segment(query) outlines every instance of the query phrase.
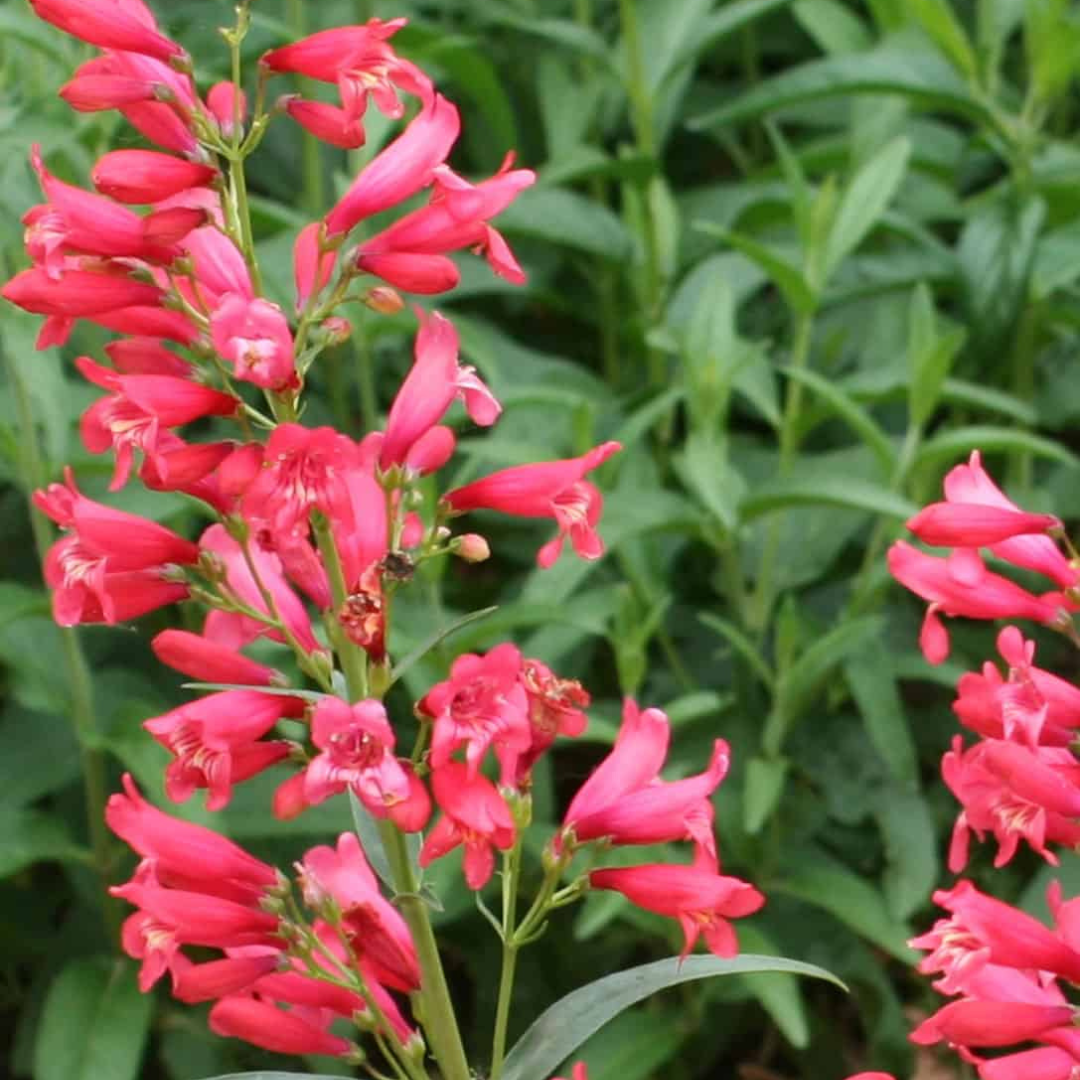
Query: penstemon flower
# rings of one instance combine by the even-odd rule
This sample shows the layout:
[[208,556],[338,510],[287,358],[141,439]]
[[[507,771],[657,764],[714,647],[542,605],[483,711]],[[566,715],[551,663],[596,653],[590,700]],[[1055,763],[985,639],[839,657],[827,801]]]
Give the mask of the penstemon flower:
[[[406,311],[397,289],[427,296],[454,288],[459,273],[450,253],[481,254],[497,276],[521,284],[526,275],[494,221],[537,177],[508,154],[496,175],[471,181],[448,165],[462,125],[458,110],[393,43],[404,18],[324,31],[264,54],[253,95],[245,91],[240,49],[251,18],[242,0],[235,27],[224,31],[238,75],[200,95],[190,56],[162,32],[143,0],[32,0],[37,15],[96,49],[61,92],[77,111],[117,110],[156,148],[109,151],[91,169],[94,192],[57,180],[35,146],[30,158],[46,199],[25,216],[30,264],[2,288],[5,299],[44,318],[38,346],[62,344],[82,319],[121,336],[75,365],[98,396],[81,420],[86,450],[114,457],[113,491],[138,478],[148,490],[186,493],[202,518],[190,536],[84,497],[69,470],[34,500],[63,532],[45,561],[58,623],[119,622],[186,600],[199,616],[152,638],[156,657],[186,678],[211,685],[142,726],[167,754],[164,794],[179,803],[204,790],[207,811],[221,811],[251,778],[268,772],[276,783],[266,811],[289,820],[330,799],[351,800],[358,831],[309,848],[287,875],[210,829],[180,821],[151,805],[128,775],[106,809],[107,826],[141,858],[130,880],[111,891],[132,906],[120,945],[139,964],[144,991],[166,977],[178,1001],[207,1004],[211,1030],[281,1054],[325,1054],[421,1080],[431,1057],[445,1080],[472,1076],[431,923],[425,868],[459,848],[465,884],[479,895],[501,869],[503,970],[492,1042],[491,1075],[502,1069],[516,953],[540,935],[551,913],[595,888],[620,892],[636,905],[679,921],[686,957],[700,937],[719,958],[738,951],[732,921],[759,910],[765,897],[749,883],[719,871],[712,797],[729,769],[730,747],[720,738],[697,775],[661,780],[672,729],[664,712],[627,699],[616,745],[582,785],[536,866],[541,881],[529,907],[518,903],[531,844],[533,770],[559,740],[583,734],[591,702],[588,690],[507,642],[456,657],[404,715],[388,692],[416,660],[395,621],[395,598],[427,562],[452,556],[476,563],[500,553],[482,534],[453,532],[457,517],[478,509],[555,522],[536,559],[550,568],[567,542],[581,559],[601,557],[603,495],[589,476],[622,447],[609,440],[574,458],[517,465],[447,491],[441,472],[456,452],[455,403],[478,428],[496,424],[503,407],[462,353],[458,332],[446,314],[416,310],[414,358],[384,421],[365,433],[304,425],[305,379],[324,351],[352,333],[343,307],[357,301],[379,317]],[[292,243],[295,292],[287,311],[266,293],[254,240],[244,163],[282,114],[336,147],[361,147],[371,106],[398,128],[323,218],[305,223]],[[693,862],[603,867],[610,846],[678,843]],[[334,85],[338,103],[287,94],[267,108],[268,83],[292,74]],[[1065,727],[1066,704],[1045,731]]]

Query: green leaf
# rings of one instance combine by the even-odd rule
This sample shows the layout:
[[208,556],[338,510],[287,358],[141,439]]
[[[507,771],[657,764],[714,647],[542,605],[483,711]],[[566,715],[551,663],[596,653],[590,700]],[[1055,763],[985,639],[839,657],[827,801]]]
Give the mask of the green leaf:
[[883,475],[890,476],[894,466],[895,456],[892,441],[866,409],[847,394],[841,387],[817,373],[805,368],[781,367],[780,371],[787,377],[807,386],[837,413],[862,440],[874,454],[881,466]]
[[677,1052],[689,1033],[677,1023],[677,1016],[670,1010],[652,1012],[643,1007],[618,1015],[572,1055],[586,1064],[589,1080],[647,1080],[665,1073],[663,1067]]
[[[800,982],[795,976],[782,973],[771,973],[763,975],[740,975],[738,980],[744,982],[770,1015],[784,1036],[794,1047],[802,1049],[809,1045],[810,1031],[806,1008],[802,995]],[[740,925],[739,930],[740,947],[757,954],[779,955],[780,951],[773,941],[757,927]]]
[[824,52],[833,55],[865,51],[871,47],[872,40],[869,32],[860,18],[836,0],[796,0],[793,6],[793,14],[798,22]]
[[749,665],[760,678],[765,686],[770,689],[774,686],[775,680],[772,670],[757,648],[741,629],[734,624],[710,612],[699,612],[698,617],[699,621],[722,636]]
[[869,638],[880,632],[881,620],[879,616],[866,616],[841,624],[812,643],[781,676],[778,682],[772,711],[766,723],[762,741],[763,750],[770,757],[778,756],[787,732],[792,724],[812,702],[824,681],[836,666],[844,661]]
[[394,666],[390,680],[391,686],[399,679],[415,664],[452,635],[470,624],[486,618],[499,610],[497,606],[489,606],[469,613],[456,619],[447,626],[436,631]]
[[631,249],[631,239],[620,219],[607,207],[573,191],[560,188],[535,187],[524,191],[498,218],[499,229],[511,235],[532,236],[550,243],[561,244],[615,262],[627,259]]
[[693,227],[699,231],[721,238],[760,267],[783,294],[788,304],[796,311],[805,314],[810,313],[817,307],[817,298],[801,269],[786,259],[785,256],[751,237],[731,231],[710,222],[694,222]]
[[891,915],[880,893],[863,878],[850,870],[817,847],[790,854],[786,862],[791,871],[772,885],[774,890],[798,897],[829,912],[840,921],[909,966],[919,957],[906,943],[911,930]]
[[903,136],[898,136],[890,141],[860,167],[845,188],[829,232],[824,255],[824,278],[828,278],[839,264],[859,246],[879,220],[896,193],[905,174],[911,151],[911,141]]
[[1034,406],[1006,392],[996,388],[951,377],[944,380],[940,396],[943,402],[968,408],[1000,414],[1026,426],[1034,426],[1039,423],[1039,412]]
[[747,764],[747,768],[744,792],[744,826],[749,834],[754,835],[771,816],[780,800],[790,764],[786,758],[773,758],[753,757]]
[[962,75],[971,80],[978,74],[978,64],[974,49],[963,27],[957,18],[948,0],[909,0],[911,12],[929,35]]
[[1007,452],[1026,453],[1060,462],[1071,467],[1080,466],[1080,458],[1062,444],[1022,430],[985,425],[949,429],[923,443],[917,457],[917,464],[938,464],[967,458],[975,448],[986,452]]
[[897,93],[927,106],[957,113],[978,123],[993,125],[995,120],[985,103],[976,98],[945,60],[921,47],[894,41],[862,53],[832,56],[791,69],[760,83],[733,101],[690,120],[687,125],[694,130],[708,130],[737,123],[810,101],[862,93]]
[[913,423],[920,427],[928,421],[938,404],[944,384],[956,356],[966,337],[966,332],[959,328],[939,336],[932,296],[925,283],[920,282],[913,293],[908,318],[909,407]]
[[[396,886],[377,822],[350,787],[347,792],[355,830],[360,843],[371,866],[377,875],[391,891],[396,891]],[[411,864],[416,867],[422,839],[421,833],[408,833],[406,839]]]
[[307,1072],[302,1074],[298,1073],[279,1071],[253,1071],[249,1072],[224,1074],[207,1079],[210,1080],[351,1080],[351,1078],[342,1076],[338,1074],[318,1074]]
[[153,999],[138,990],[135,967],[128,961],[92,957],[74,960],[64,968],[50,986],[44,1002],[35,1044],[34,1059],[34,1080],[137,1080],[148,1031]]
[[858,707],[869,738],[898,782],[914,787],[918,785],[918,762],[916,749],[897,687],[890,654],[880,640],[869,640],[845,664],[844,670],[849,688]]
[[738,523],[738,504],[745,491],[745,483],[725,459],[723,449],[717,446],[712,436],[702,432],[693,432],[686,441],[684,449],[676,458],[675,465],[680,479],[705,509],[717,519],[727,532],[734,530]]
[[696,57],[710,49],[721,40],[746,26],[751,22],[784,7],[791,0],[729,0],[698,25],[693,36],[663,73],[668,76],[684,65],[692,62]]
[[43,811],[32,809],[0,810],[0,879],[7,877],[38,861],[51,861],[89,862],[89,851],[78,846],[72,838],[64,821]]
[[591,1036],[617,1015],[660,990],[691,981],[723,975],[783,972],[822,979],[844,987],[836,977],[816,966],[782,958],[744,954],[732,959],[722,959],[712,956],[691,956],[682,961],[673,958],[639,966],[597,980],[572,992],[550,1007],[535,1021],[506,1057],[502,1080],[549,1080],[556,1068],[569,1057]]
[[940,868],[937,853],[937,840],[934,821],[925,799],[916,791],[888,787],[876,802],[875,815],[884,843],[886,863],[882,881],[886,902],[891,915],[898,920],[907,919],[925,903],[938,878]]
[[884,486],[840,475],[824,475],[820,477],[776,479],[755,486],[740,504],[740,516],[745,522],[766,514],[794,506],[828,505],[888,516],[905,520],[919,511],[917,506]]

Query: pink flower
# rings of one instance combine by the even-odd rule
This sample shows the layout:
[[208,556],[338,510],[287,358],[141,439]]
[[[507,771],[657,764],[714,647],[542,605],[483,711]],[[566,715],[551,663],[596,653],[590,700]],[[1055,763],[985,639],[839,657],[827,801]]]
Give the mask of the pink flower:
[[[316,652],[321,648],[313,633],[309,616],[302,602],[286,581],[280,558],[254,540],[248,540],[248,559],[239,543],[228,535],[222,525],[209,526],[200,539],[199,546],[202,551],[213,553],[224,569],[226,586],[243,604],[270,617],[279,617],[292,636],[307,652]],[[208,617],[208,635],[237,649],[264,634],[277,641],[285,640],[281,632],[241,615],[226,614],[214,611]],[[273,611],[269,610],[263,593],[264,588],[273,600]],[[258,582],[252,574],[252,565],[258,577]]]
[[1067,615],[1065,599],[1058,593],[1049,593],[1039,598],[1007,579],[986,571],[976,557],[974,561],[937,558],[924,553],[899,540],[888,550],[889,571],[902,585],[929,602],[920,642],[927,660],[932,663],[940,663],[947,657],[949,649],[948,636],[937,614],[981,619],[1026,618],[1053,625]]
[[150,645],[159,661],[197,681],[239,684],[254,686],[280,686],[285,684],[285,677],[278,671],[244,656],[234,649],[201,635],[181,630],[169,629],[156,634]]
[[965,993],[970,975],[990,964],[1023,969],[1038,969],[1074,981],[1080,980],[1080,954],[1062,941],[1039,921],[1011,906],[981,893],[968,881],[961,881],[949,891],[938,890],[933,896],[934,902],[952,913],[950,918],[937,921],[931,931],[908,942],[913,947],[931,952],[917,967],[923,973],[943,972],[943,977],[933,985],[943,994]]
[[910,1035],[911,1042],[921,1045],[930,1045],[942,1041],[956,1047],[1001,1047],[1041,1037],[1054,1028],[1070,1024],[1074,1014],[1073,1008],[1065,1004],[1055,1005],[1030,1004],[1025,1002],[963,999],[947,1005],[917,1027]]
[[610,440],[576,459],[530,464],[499,471],[447,494],[444,499],[454,514],[477,509],[492,509],[516,516],[554,518],[559,528],[558,536],[541,548],[536,559],[543,569],[552,566],[561,553],[564,539],[568,536],[575,551],[581,558],[596,559],[603,555],[604,547],[596,528],[602,511],[602,496],[596,487],[582,478],[622,448],[619,443]]
[[352,1051],[352,1043],[308,1021],[300,1009],[285,1011],[272,1004],[252,997],[228,996],[217,1002],[210,1011],[208,1020],[211,1031],[220,1036],[238,1038],[272,1052],[291,1055],[318,1054],[332,1056],[344,1056]]
[[1075,1080],[1078,1061],[1074,1055],[1056,1047],[1042,1047],[1036,1049],[1002,1056],[991,1060],[984,1060],[978,1065],[979,1080]]
[[382,896],[356,836],[345,832],[339,837],[336,849],[326,846],[314,847],[304,855],[301,866],[304,897],[308,905],[318,910],[328,897],[333,900],[341,916],[341,924],[354,948],[372,965],[380,982],[404,991],[415,991],[420,985],[420,971],[415,949],[407,924],[397,909]]
[[285,758],[290,750],[290,744],[282,741],[259,742],[281,718],[303,714],[303,700],[289,696],[248,691],[225,691],[212,694],[145,721],[143,726],[175,757],[166,770],[166,790],[170,799],[177,802],[187,801],[198,787],[208,789],[207,808],[215,811],[227,805],[231,798],[233,785],[253,776]]
[[254,302],[255,294],[244,258],[237,246],[215,226],[207,225],[192,232],[186,237],[182,245],[193,265],[195,279],[198,283],[199,296],[192,295],[187,298],[196,305],[203,299],[217,312],[228,301],[234,309],[241,310],[237,297]]
[[458,364],[459,336],[451,323],[437,312],[425,318],[421,314],[421,326],[416,338],[414,364],[401,386],[391,407],[379,459],[381,469],[403,464],[410,449],[439,422],[455,399],[462,398],[472,420],[480,426],[492,426],[501,411],[501,406],[472,368]]
[[[531,742],[528,748],[520,757],[514,783],[519,787],[525,782],[533,766],[554,742],[557,736],[578,737],[586,730],[588,719],[584,710],[590,705],[590,696],[578,681],[561,678],[539,660],[525,659],[522,665],[521,682],[526,694]],[[457,553],[468,561],[473,561],[463,545]],[[486,558],[486,543],[479,537],[474,538],[484,546],[477,553]],[[457,539],[468,540],[468,535]]]
[[239,993],[246,990],[263,977],[275,971],[282,959],[282,952],[259,949],[259,955],[231,956],[218,960],[195,964],[177,964],[173,971],[173,996],[187,1004],[195,1004]]
[[165,63],[185,55],[181,46],[160,34],[148,9],[138,0],[123,5],[109,0],[30,0],[31,6],[38,17],[81,40],[104,49],[115,49],[152,56]]
[[155,151],[131,149],[108,152],[98,160],[91,173],[91,179],[99,192],[123,203],[138,204],[156,203],[189,188],[208,185],[217,175],[216,170],[210,166]]
[[143,798],[130,775],[123,776],[124,793],[110,795],[104,816],[110,829],[133,848],[141,857],[152,862],[156,879],[163,885],[186,891],[205,893],[242,903],[255,904],[266,891],[277,884],[278,876],[274,869],[248,853],[230,840],[207,828],[171,817],[154,807]]
[[350,787],[373,816],[392,820],[403,831],[412,832],[422,830],[430,815],[430,800],[426,790],[409,763],[393,756],[395,737],[381,702],[367,699],[352,706],[337,698],[322,698],[312,714],[312,740],[319,751],[305,771],[304,793],[307,804],[316,804]]
[[941,547],[966,547],[975,548],[993,545],[1010,538],[1027,535],[1045,535],[1051,528],[1062,528],[1061,520],[1051,515],[1032,514],[997,506],[968,503],[941,502],[929,505],[905,524],[925,544]]
[[[579,1061],[573,1065],[571,1075],[571,1080],[588,1080],[587,1068],[584,1062]],[[561,1080],[561,1078],[552,1078],[552,1080]]]
[[316,221],[300,231],[294,246],[294,270],[296,290],[296,309],[301,312],[313,297],[317,298],[331,278],[336,260],[336,250],[320,250],[322,224]]
[[[1064,756],[1053,764],[1041,760],[1017,744],[989,740],[964,751],[962,737],[955,736],[952,750],[942,758],[942,777],[964,809],[956,821],[949,853],[949,868],[958,873],[967,862],[970,831],[974,831],[981,840],[988,830],[1000,844],[994,865],[1000,867],[1010,861],[1022,839],[1054,866],[1060,861],[1046,846],[1049,841],[1073,847],[1080,843],[1080,827],[1072,819],[1080,790],[1067,779],[1074,760],[1068,751],[1052,751]],[[1020,760],[1013,751],[1025,756]],[[1043,747],[1042,754],[1052,752]]]
[[444,814],[429,832],[421,849],[419,863],[423,868],[460,845],[464,844],[463,868],[467,885],[475,891],[484,887],[494,870],[494,849],[507,850],[513,846],[515,838],[515,825],[508,806],[493,784],[480,773],[471,776],[465,765],[453,761],[433,771],[432,780],[435,799]]
[[436,684],[417,705],[418,713],[433,719],[431,762],[435,770],[446,766],[454,752],[465,746],[467,771],[470,777],[475,777],[488,748],[493,746],[501,767],[501,782],[506,785],[513,784],[520,755],[529,749],[532,741],[528,720],[528,701],[520,681],[522,662],[520,650],[506,642],[483,655],[465,654],[453,661],[449,680]]
[[279,391],[299,385],[295,367],[293,339],[285,316],[277,305],[261,298],[253,299],[234,293],[226,296],[211,317],[211,334],[214,346],[218,353],[233,366],[237,378],[267,389]]
[[247,101],[244,91],[231,82],[220,82],[212,86],[206,97],[207,108],[215,120],[222,135],[229,139],[233,136],[236,124],[244,125],[247,114]]
[[238,404],[236,398],[189,380],[168,375],[123,375],[97,364],[88,357],[80,357],[75,362],[79,370],[90,382],[110,391],[110,395],[94,403],[83,415],[81,429],[84,444],[91,453],[102,453],[112,449],[116,451],[116,466],[109,490],[117,490],[125,484],[132,468],[134,451],[139,450],[148,458],[158,457],[159,435],[166,429],[189,423],[206,416],[235,414]]
[[[164,84],[145,79],[105,72],[85,65],[59,90],[59,95],[70,107],[79,112],[93,112],[110,110],[140,103],[152,103],[158,101],[158,94],[167,90]],[[168,106],[163,106],[169,112]]]
[[294,95],[284,98],[284,108],[288,115],[307,131],[319,139],[341,149],[355,149],[363,146],[367,138],[362,119],[346,110],[326,102],[305,99]]
[[364,169],[345,195],[326,217],[326,226],[329,236],[346,233],[363,220],[408,199],[432,181],[435,168],[444,161],[459,133],[460,123],[457,109],[437,93],[431,102],[410,123],[404,133],[378,154]]
[[[434,170],[435,190],[430,204],[407,215],[361,245],[357,259],[358,268],[381,276],[405,289],[410,287],[398,266],[407,265],[414,279],[424,272],[438,276],[442,271],[445,253],[466,248],[484,252],[494,272],[515,284],[523,284],[526,278],[504,239],[488,222],[511,203],[521,191],[532,185],[536,178],[532,170],[510,169],[514,158],[510,153],[496,175],[474,186],[443,165]],[[393,263],[394,257],[412,259],[408,264]],[[412,291],[428,292],[433,290],[423,287]],[[421,257],[431,260],[425,267]]]
[[[1062,589],[1067,589],[1080,582],[1080,573],[1069,565],[1068,561],[1052,540],[1044,535],[1018,535],[987,544],[995,555],[1017,566],[1036,571],[1052,579]],[[946,498],[950,504],[974,504],[1024,515],[1022,511],[1002,493],[983,468],[979,451],[973,451],[968,464],[954,467],[945,478],[944,485]],[[1054,517],[1053,525],[1061,525]],[[1028,515],[1033,519],[1039,515]]]
[[763,906],[765,898],[758,890],[742,880],[717,874],[716,861],[699,850],[692,865],[658,864],[596,870],[589,873],[591,887],[619,891],[636,905],[654,913],[679,919],[685,938],[683,958],[691,952],[699,936],[704,935],[709,950],[717,956],[728,957],[736,955],[738,950],[737,938],[729,920],[753,914]]

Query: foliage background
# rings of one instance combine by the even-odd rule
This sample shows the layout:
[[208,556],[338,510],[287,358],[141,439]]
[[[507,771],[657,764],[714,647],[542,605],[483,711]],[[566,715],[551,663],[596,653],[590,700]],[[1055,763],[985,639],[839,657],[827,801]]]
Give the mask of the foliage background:
[[[1072,429],[1080,412],[1080,149],[1075,145],[1080,6],[1063,0],[445,0],[441,1],[255,0],[250,59],[297,32],[378,16],[410,15],[401,50],[430,69],[464,112],[465,145],[453,164],[468,175],[492,171],[511,146],[542,180],[499,221],[531,275],[526,289],[510,289],[466,257],[462,286],[441,304],[460,327],[464,350],[507,406],[494,435],[463,430],[461,480],[502,464],[574,454],[602,438],[620,438],[627,450],[602,473],[608,559],[535,570],[533,525],[487,521],[496,559],[422,580],[399,602],[406,640],[488,603],[500,610],[456,636],[453,649],[486,648],[505,636],[591,688],[597,703],[587,739],[562,748],[538,779],[538,818],[552,821],[613,736],[622,693],[668,708],[676,729],[672,773],[697,771],[717,734],[732,741],[735,769],[716,797],[724,863],[765,890],[770,904],[740,933],[744,949],[808,959],[838,972],[853,994],[780,976],[692,984],[625,1015],[587,1048],[592,1080],[829,1078],[870,1066],[913,1075],[908,1022],[930,1003],[904,940],[925,923],[954,809],[936,767],[953,730],[948,693],[958,673],[991,655],[991,631],[958,627],[950,662],[932,671],[915,649],[919,611],[886,580],[882,552],[914,507],[935,495],[943,470],[980,446],[1014,498],[1067,516],[1080,483]],[[82,450],[77,418],[95,395],[71,370],[71,356],[99,352],[103,338],[84,327],[64,354],[33,352],[34,320],[7,308],[0,324],[4,386],[0,407],[0,1009],[5,1073],[42,1080],[183,1080],[281,1062],[209,1035],[198,1010],[140,996],[110,941],[119,913],[101,893],[129,869],[86,814],[127,768],[160,797],[161,757],[138,725],[185,694],[149,655],[150,626],[61,632],[51,623],[36,561],[49,530],[27,514],[26,493],[71,461],[89,494],[103,493],[110,465]],[[97,154],[135,139],[114,116],[73,116],[55,94],[89,50],[34,20],[23,0],[0,0],[0,257],[4,278],[22,266],[20,215],[39,199],[26,153],[39,140],[54,171],[84,185]],[[589,977],[673,952],[677,931],[606,893],[565,914],[523,959],[513,1028]],[[251,165],[263,265],[284,301],[294,233],[334,198],[386,135],[374,121],[366,148],[349,156],[307,142],[281,121]],[[358,334],[313,374],[309,422],[334,422],[354,436],[377,421],[409,359],[410,318],[366,320],[357,311]],[[497,945],[450,864],[440,870],[449,971],[476,1047],[484,1045],[493,1007]],[[268,785],[248,784],[216,822],[263,855],[282,861],[349,822],[336,803],[283,826],[268,815]],[[216,30],[231,14],[218,0],[170,0],[156,9],[210,78],[226,75]],[[114,502],[191,532],[198,521],[181,499],[131,489]],[[1038,911],[1047,870],[1021,858],[995,882]],[[414,697],[445,670],[446,653],[410,673]],[[206,821],[197,799],[181,813]]]

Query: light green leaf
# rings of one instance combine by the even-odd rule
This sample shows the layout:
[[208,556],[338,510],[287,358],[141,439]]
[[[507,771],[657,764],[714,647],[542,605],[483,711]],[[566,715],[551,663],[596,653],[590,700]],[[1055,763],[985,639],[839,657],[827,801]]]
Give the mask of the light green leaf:
[[781,291],[789,305],[798,313],[811,313],[817,305],[817,298],[800,268],[792,263],[783,255],[751,237],[731,231],[709,222],[693,222],[693,228],[720,238],[758,265]]
[[660,990],[687,982],[722,975],[782,972],[823,979],[843,987],[836,977],[816,966],[782,958],[744,954],[732,959],[721,959],[714,956],[691,956],[682,961],[673,958],[639,966],[597,980],[570,993],[550,1007],[534,1022],[507,1056],[502,1076],[503,1080],[549,1080],[556,1068],[569,1057],[591,1036],[617,1015]]
[[869,31],[859,17],[836,0],[796,0],[793,6],[793,13],[798,22],[824,52],[832,55],[865,51],[871,47],[872,41]]
[[[396,890],[396,886],[377,822],[368,810],[363,805],[350,786],[348,790],[348,797],[356,834],[371,866],[377,875],[392,892]],[[408,833],[405,838],[411,863],[415,869],[422,840],[421,833]],[[420,876],[419,871],[415,871],[418,880]]]
[[809,387],[816,395],[833,409],[863,441],[871,449],[881,466],[883,475],[890,476],[896,459],[891,440],[866,409],[846,393],[840,386],[811,370],[803,368],[781,367],[780,371],[786,376]]
[[780,800],[790,763],[786,758],[773,758],[753,757],[747,764],[744,794],[744,824],[747,832],[753,836],[771,816]]
[[1080,466],[1080,458],[1062,444],[1026,431],[986,425],[949,429],[923,443],[917,458],[917,464],[938,464],[967,458],[972,450],[979,449],[985,452],[1006,452],[1029,453],[1036,456],[1058,461],[1072,467]]
[[435,632],[394,666],[390,681],[391,686],[407,672],[411,667],[448,638],[470,624],[486,618],[498,610],[498,606],[490,606],[467,614],[458,618],[445,627]]
[[886,863],[882,881],[886,902],[891,915],[898,920],[907,919],[925,903],[937,880],[940,871],[934,821],[925,799],[916,791],[891,787],[882,792],[875,806],[875,815],[884,843]]
[[924,48],[900,42],[890,42],[867,52],[829,57],[796,67],[758,84],[731,102],[690,120],[688,126],[695,130],[708,130],[737,123],[801,103],[831,97],[845,97],[860,93],[897,93],[931,107],[954,112],[980,123],[993,124],[995,120],[985,103],[976,98],[947,62]]
[[843,259],[856,250],[878,221],[896,193],[906,171],[911,151],[911,141],[902,135],[890,141],[860,167],[844,190],[827,239],[824,260],[824,278],[828,278]]
[[918,785],[918,767],[917,752],[897,687],[890,654],[879,640],[869,640],[845,664],[845,674],[849,688],[858,707],[869,738],[898,782],[914,787]]
[[974,49],[963,27],[957,18],[948,0],[909,0],[911,12],[929,35],[965,78],[972,79],[978,74],[978,65]]
[[137,1080],[149,1027],[153,999],[139,991],[134,967],[129,961],[90,957],[71,961],[51,984],[44,1002],[35,1044],[34,1059],[34,1080]]
[[740,504],[740,516],[745,522],[768,513],[794,506],[827,505],[859,510],[906,520],[919,511],[917,506],[886,487],[851,477],[834,475],[809,478],[776,479],[753,487]]
[[721,5],[695,28],[695,33],[662,74],[667,77],[684,65],[692,62],[696,57],[710,49],[722,39],[746,26],[751,22],[784,7],[791,0],[730,0]]
[[498,227],[510,235],[532,236],[550,243],[561,244],[615,262],[627,259],[631,248],[631,239],[620,219],[608,208],[576,192],[561,188],[535,187],[525,191],[499,216]]
[[1039,421],[1038,411],[1033,405],[997,388],[950,377],[944,380],[941,391],[941,400],[946,403],[999,414],[1026,426],[1035,426]]
[[771,689],[775,681],[773,672],[757,648],[741,629],[734,624],[710,612],[700,612],[698,616],[699,621],[722,636],[749,665],[760,678],[765,686]]

